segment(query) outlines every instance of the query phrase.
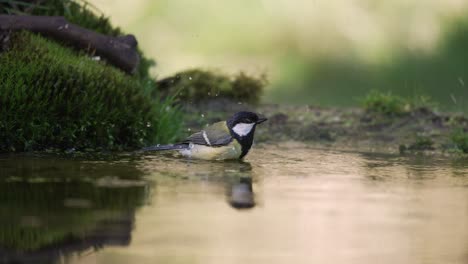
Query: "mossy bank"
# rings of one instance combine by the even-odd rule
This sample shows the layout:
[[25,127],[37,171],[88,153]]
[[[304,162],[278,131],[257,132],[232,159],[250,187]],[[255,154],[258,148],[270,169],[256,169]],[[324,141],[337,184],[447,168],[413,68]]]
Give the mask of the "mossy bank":
[[[136,149],[144,145],[174,141],[180,135],[181,123],[181,114],[170,97],[162,101],[156,89],[155,80],[150,77],[149,68],[155,63],[140,51],[141,62],[136,73],[131,76],[124,73],[96,57],[83,51],[77,51],[64,44],[27,32],[0,32],[0,152],[53,150],[54,151],[86,151]],[[108,19],[86,1],[65,0],[30,1],[7,1],[0,2],[0,14],[22,14],[52,16],[64,16],[69,22],[97,32],[112,36],[118,36],[123,34],[120,29],[111,25]]]
[[156,142],[166,142],[174,139],[178,129],[170,119],[176,124],[180,123],[177,111],[169,104],[155,100],[150,94],[154,86],[151,80],[131,77],[103,62],[95,61],[85,54],[79,54],[54,42],[27,32],[11,34],[8,49],[0,54],[0,127],[0,151],[17,151],[42,150],[47,148],[68,149],[118,149],[133,148]]

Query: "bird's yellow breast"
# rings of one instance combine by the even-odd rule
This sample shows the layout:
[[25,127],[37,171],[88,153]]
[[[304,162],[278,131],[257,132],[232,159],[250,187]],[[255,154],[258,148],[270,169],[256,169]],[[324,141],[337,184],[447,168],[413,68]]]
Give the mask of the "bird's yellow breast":
[[207,160],[221,160],[238,159],[242,153],[242,149],[241,145],[236,141],[238,140],[233,140],[231,143],[225,146],[218,147],[214,147],[202,145],[190,144],[188,149],[180,150],[180,152],[183,156],[191,158]]

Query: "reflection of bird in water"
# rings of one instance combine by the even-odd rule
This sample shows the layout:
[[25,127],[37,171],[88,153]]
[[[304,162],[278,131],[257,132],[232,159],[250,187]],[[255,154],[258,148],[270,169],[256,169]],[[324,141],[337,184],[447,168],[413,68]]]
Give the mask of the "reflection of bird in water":
[[253,208],[255,205],[254,195],[252,185],[252,177],[241,177],[239,181],[231,186],[229,194],[229,202],[232,207],[239,209]]
[[255,206],[255,202],[252,184],[253,174],[253,169],[251,163],[240,161],[214,161],[192,160],[183,160],[171,158],[167,158],[163,156],[150,156],[145,156],[146,161],[141,169],[151,172],[153,181],[161,183],[171,181],[173,182],[172,186],[183,185],[187,184],[187,180],[195,182],[201,182],[216,186],[223,187],[226,199],[231,206],[235,208],[251,208]]

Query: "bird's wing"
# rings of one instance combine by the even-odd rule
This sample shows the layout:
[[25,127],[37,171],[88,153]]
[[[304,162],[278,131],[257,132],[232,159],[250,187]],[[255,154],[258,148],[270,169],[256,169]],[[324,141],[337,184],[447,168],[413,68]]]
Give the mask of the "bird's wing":
[[217,147],[226,145],[230,143],[233,139],[227,126],[225,121],[221,121],[223,122],[218,122],[211,125],[207,127],[203,130],[199,132],[193,134],[186,139],[183,143],[191,143],[200,145],[213,146]]

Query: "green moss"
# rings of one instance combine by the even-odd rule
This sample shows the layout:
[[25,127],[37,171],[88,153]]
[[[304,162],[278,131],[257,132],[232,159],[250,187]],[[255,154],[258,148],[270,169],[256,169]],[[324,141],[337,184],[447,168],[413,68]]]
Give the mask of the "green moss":
[[263,87],[267,84],[267,80],[265,75],[263,75],[258,78],[253,77],[248,75],[243,72],[241,72],[233,78],[235,79],[232,82],[232,93],[233,98],[250,103],[258,103],[263,90]]
[[0,151],[16,151],[39,150],[52,147],[61,149],[74,148],[80,149],[91,148],[117,149],[138,147],[142,145],[173,140],[178,134],[180,122],[178,110],[172,107],[170,102],[163,103],[153,100],[150,94],[153,89],[153,82],[136,77],[130,77],[119,70],[100,62],[93,61],[87,56],[78,54],[51,41],[27,32],[12,34],[9,50],[0,54],[0,118]]
[[464,153],[468,153],[468,132],[467,132],[463,129],[457,129],[452,133],[450,138],[452,142],[456,149]]
[[251,103],[258,103],[263,89],[266,83],[265,75],[258,78],[249,76],[242,72],[235,76],[231,77],[217,72],[197,69],[193,69],[177,73],[175,76],[164,79],[158,82],[158,87],[167,94],[175,94],[182,100],[188,100],[196,102],[216,98],[227,98],[242,102]]
[[368,93],[364,99],[362,100],[362,104],[365,110],[372,113],[376,113],[391,116],[403,115],[406,111],[407,101],[400,97],[394,95],[390,92],[382,92],[374,90]]

